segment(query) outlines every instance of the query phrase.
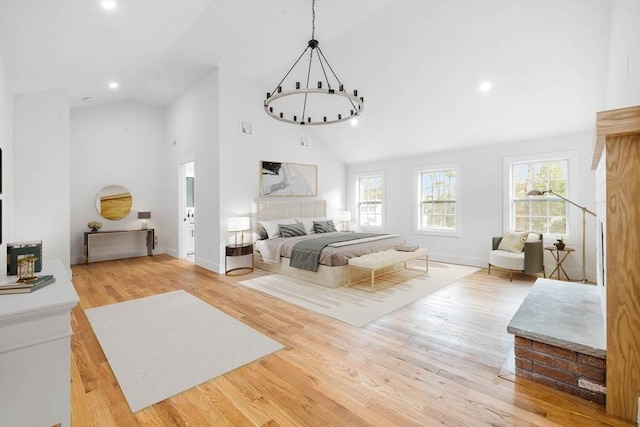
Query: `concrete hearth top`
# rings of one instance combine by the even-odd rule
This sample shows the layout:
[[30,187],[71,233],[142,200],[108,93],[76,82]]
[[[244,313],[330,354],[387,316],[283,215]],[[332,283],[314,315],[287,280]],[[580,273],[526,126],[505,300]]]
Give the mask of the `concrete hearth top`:
[[507,327],[508,332],[515,335],[600,358],[606,358],[606,349],[604,321],[600,298],[600,290],[597,286],[546,279],[537,279],[534,285]]

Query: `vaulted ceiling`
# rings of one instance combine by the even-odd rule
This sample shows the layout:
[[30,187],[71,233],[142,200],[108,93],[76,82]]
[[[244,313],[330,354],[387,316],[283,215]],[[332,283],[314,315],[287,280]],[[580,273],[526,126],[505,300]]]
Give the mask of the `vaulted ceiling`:
[[[365,97],[365,110],[356,127],[348,123],[315,127],[310,132],[347,164],[590,130],[596,112],[604,106],[612,2],[605,1],[541,0],[482,1],[356,0],[318,0],[316,6],[316,37],[341,80]],[[106,13],[95,0],[1,0],[0,5],[0,33],[3,59],[8,77],[15,94],[67,87],[72,108],[129,99],[165,106],[215,66],[230,67],[255,81],[269,92],[301,52],[311,35],[311,1],[291,0],[205,0],[119,1],[117,9]],[[483,93],[477,88],[482,81],[491,81],[492,90]],[[105,84],[112,79],[121,83],[118,91],[110,91]],[[254,102],[261,105],[265,93],[258,93]]]

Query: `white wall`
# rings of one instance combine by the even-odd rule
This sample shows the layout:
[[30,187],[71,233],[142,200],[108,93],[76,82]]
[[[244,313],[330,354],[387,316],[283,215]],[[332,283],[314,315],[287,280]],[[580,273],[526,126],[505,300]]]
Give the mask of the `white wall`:
[[69,220],[70,210],[70,161],[68,92],[64,89],[14,96],[13,119],[14,152],[13,157],[13,232],[12,239],[16,241],[43,240],[43,259],[60,259],[63,265],[70,266]]
[[[594,173],[590,170],[592,134],[587,132],[528,141],[521,141],[505,144],[438,153],[373,163],[348,166],[347,206],[355,212],[355,193],[353,181],[354,174],[376,171],[385,173],[386,231],[404,236],[410,244],[419,244],[429,249],[431,258],[435,260],[486,267],[491,246],[491,237],[501,235],[504,230],[503,205],[503,158],[539,153],[547,153],[573,150],[578,152],[578,188],[572,191],[573,201],[590,209],[595,209],[595,196]],[[414,170],[419,167],[452,163],[461,163],[462,236],[458,237],[425,236],[414,233],[413,214],[416,197],[414,193]],[[581,210],[569,206],[572,239],[566,240],[569,246],[576,248],[576,252],[563,265],[572,278],[581,278]],[[595,281],[595,221],[593,217],[587,217],[587,277]],[[550,257],[544,261],[546,268],[550,273],[555,265]],[[549,236],[551,244],[556,236]]]
[[12,218],[13,206],[12,198],[13,164],[13,105],[10,84],[7,77],[4,65],[4,59],[1,46],[0,44],[0,147],[2,150],[2,161],[1,170],[2,194],[0,194],[0,198],[2,205],[2,213],[0,221],[0,228],[2,232],[2,240],[0,243],[0,277],[6,275],[6,255],[6,241],[13,241],[13,222]]
[[[269,118],[262,109],[262,88],[232,70],[220,71],[216,69],[194,85],[164,110],[135,102],[122,102],[74,110],[71,115],[72,165],[71,227],[72,257],[74,262],[83,262],[83,236],[88,220],[101,220],[104,230],[139,228],[135,213],[139,210],[151,210],[150,227],[155,227],[160,237],[160,251],[178,257],[183,214],[179,201],[179,164],[195,161],[196,240],[196,264],[218,273],[224,269],[224,246],[232,237],[226,230],[227,217],[251,214],[253,200],[259,197],[259,160],[271,160],[313,164],[318,165],[318,197],[328,200],[328,210],[331,215],[344,207],[345,167],[312,136],[298,126],[284,124]],[[103,187],[110,184],[119,184],[129,188],[134,198],[134,212],[123,220],[111,221],[99,217],[94,205],[95,194]],[[133,243],[120,239],[111,244],[95,245],[95,259],[109,259],[117,256]],[[252,121],[254,133],[250,136],[239,133],[241,120]],[[300,135],[310,136],[310,147],[300,146]],[[144,246],[130,246],[139,252],[130,255],[145,255]]]
[[166,154],[163,169],[165,180],[164,202],[167,207],[167,236],[166,245],[168,254],[178,257],[181,242],[180,238],[184,213],[180,206],[178,185],[181,184],[178,165],[195,160],[195,264],[213,271],[219,271],[219,263],[220,255],[218,242],[220,238],[219,217],[219,140],[219,95],[218,70],[216,69],[194,85],[167,108],[165,118],[166,133],[164,139],[163,149]]
[[606,110],[632,106],[640,105],[640,2],[629,0],[615,0],[613,3],[611,32],[609,56],[609,65],[608,82],[606,94]]
[[[226,232],[226,222],[228,217],[249,216],[252,210],[252,202],[260,196],[260,174],[259,161],[265,160],[311,164],[318,165],[318,198],[327,200],[327,211],[330,216],[343,209],[345,197],[345,165],[340,161],[319,142],[315,135],[322,132],[322,125],[313,132],[303,126],[284,123],[270,118],[264,111],[262,102],[266,92],[264,88],[231,69],[220,68],[220,124],[220,221],[219,225],[221,232],[219,242],[221,253],[220,263],[224,263],[224,245],[232,241],[233,236]],[[253,125],[253,135],[245,135],[240,132],[241,121],[250,121]],[[310,143],[308,147],[301,146],[300,139],[302,135],[308,136]]]
[[[150,228],[155,228],[158,243],[155,253],[163,253],[164,225],[167,208],[165,202],[163,163],[164,109],[136,102],[126,101],[73,110],[70,115],[71,137],[71,202],[70,223],[71,263],[84,263],[83,240],[84,232],[89,231],[87,223],[95,219],[103,224],[102,231],[115,230],[139,229],[141,225],[137,217],[137,211],[150,211],[152,216],[148,222]],[[129,256],[146,256],[145,234],[138,233],[134,235],[114,235],[92,241],[92,261],[96,261]],[[133,199],[132,213],[120,220],[111,220],[101,217],[96,208],[95,201],[97,193],[104,187],[113,184],[123,185],[131,192]]]

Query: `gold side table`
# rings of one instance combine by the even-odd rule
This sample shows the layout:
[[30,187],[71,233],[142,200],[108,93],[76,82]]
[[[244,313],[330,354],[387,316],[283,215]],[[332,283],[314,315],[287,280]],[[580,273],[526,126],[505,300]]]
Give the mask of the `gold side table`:
[[549,247],[545,247],[545,250],[549,251],[553,257],[556,262],[556,267],[548,277],[553,278],[553,274],[557,272],[557,276],[558,280],[562,280],[561,277],[561,271],[567,279],[567,281],[571,281],[571,280],[562,266],[562,265],[566,258],[570,253],[575,252],[575,249],[567,247],[562,248],[564,249],[559,249],[554,246]]

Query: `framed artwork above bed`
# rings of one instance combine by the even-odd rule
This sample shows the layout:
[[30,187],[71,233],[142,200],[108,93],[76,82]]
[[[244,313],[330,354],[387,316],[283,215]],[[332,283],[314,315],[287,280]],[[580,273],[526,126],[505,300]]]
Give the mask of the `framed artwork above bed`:
[[313,196],[317,196],[317,165],[291,163],[267,161],[260,161],[260,184],[261,190],[260,195],[264,197]]

